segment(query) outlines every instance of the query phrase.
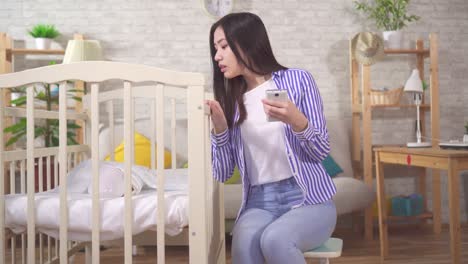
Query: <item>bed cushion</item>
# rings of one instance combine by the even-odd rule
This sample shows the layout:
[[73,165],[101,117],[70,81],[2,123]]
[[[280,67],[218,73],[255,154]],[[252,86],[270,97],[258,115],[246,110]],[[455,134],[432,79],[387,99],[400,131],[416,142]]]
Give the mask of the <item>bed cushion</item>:
[[[335,177],[333,180],[337,188],[337,192],[333,199],[335,203],[338,215],[340,215],[360,210],[366,208],[372,204],[375,199],[375,192],[362,181],[348,177]],[[242,185],[239,184],[224,185],[225,207],[225,219],[235,219],[240,208],[242,196]]]
[[240,207],[242,200],[242,184],[230,184],[228,185],[224,185],[224,192],[225,218],[228,219],[235,219],[240,208]]
[[328,132],[330,143],[331,149],[330,154],[343,171],[339,176],[353,177],[353,173],[351,161],[351,150],[349,141],[350,139],[350,124],[349,119],[343,118],[331,117],[326,119]]
[[374,190],[369,187],[362,181],[353,178],[347,177],[335,177],[333,180],[337,189],[337,192],[333,198],[335,203],[338,215],[344,214],[360,210],[366,208],[372,204],[375,199],[375,194]]

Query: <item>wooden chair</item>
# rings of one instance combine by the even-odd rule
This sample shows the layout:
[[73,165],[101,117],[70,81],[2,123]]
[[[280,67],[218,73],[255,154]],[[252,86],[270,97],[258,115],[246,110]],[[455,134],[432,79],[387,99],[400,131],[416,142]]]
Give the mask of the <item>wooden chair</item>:
[[343,242],[341,239],[337,238],[329,238],[324,244],[319,247],[309,251],[305,252],[304,251],[304,256],[307,262],[307,263],[312,264],[313,259],[318,259],[320,264],[328,264],[330,263],[329,259],[332,258],[337,258],[341,256],[342,250]]

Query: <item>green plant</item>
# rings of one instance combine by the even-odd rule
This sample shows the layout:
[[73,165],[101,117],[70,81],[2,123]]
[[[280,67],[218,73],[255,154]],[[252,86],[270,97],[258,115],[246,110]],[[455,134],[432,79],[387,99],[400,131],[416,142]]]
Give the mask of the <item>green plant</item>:
[[407,16],[407,8],[410,0],[374,0],[372,4],[371,4],[366,0],[361,1],[363,2],[355,1],[354,2],[356,10],[360,11],[367,15],[368,19],[374,20],[378,29],[382,29],[388,31],[394,31],[399,30],[405,27],[407,22],[411,22],[419,20],[421,18],[419,16],[411,15]]
[[426,91],[429,86],[426,81],[422,80],[424,81],[422,81],[423,91]]
[[[45,145],[47,147],[59,146],[59,121],[56,119],[46,119],[45,122],[35,122],[35,138],[42,136],[44,137]],[[26,118],[21,118],[18,122],[8,127],[4,128],[4,133],[11,133],[11,136],[5,145],[9,146],[15,143],[26,135],[27,131],[27,123]],[[58,96],[54,95],[50,84],[43,84],[44,88],[45,89],[39,90],[37,86],[34,88],[35,92],[35,99],[44,102],[46,106],[46,110],[51,111],[54,105],[58,105]],[[73,122],[67,122],[67,144],[70,145],[78,144],[75,139],[76,135],[74,131],[81,127]],[[24,94],[20,97],[10,102],[18,107],[26,104],[27,99],[25,94],[26,92],[26,87],[20,87],[15,90]],[[67,92],[67,97],[71,98],[77,101],[81,101],[81,97],[76,95],[77,92],[83,92],[79,90],[69,89]],[[51,62],[50,64],[55,64],[55,62]]]
[[28,32],[32,37],[37,38],[48,38],[52,39],[55,38],[60,35],[59,31],[56,29],[54,25],[46,24],[37,24],[29,31]]

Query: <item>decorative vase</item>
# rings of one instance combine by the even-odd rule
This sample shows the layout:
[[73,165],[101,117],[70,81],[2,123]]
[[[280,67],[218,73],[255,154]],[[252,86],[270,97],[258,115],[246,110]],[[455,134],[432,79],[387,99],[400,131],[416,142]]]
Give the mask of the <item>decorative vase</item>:
[[35,38],[36,48],[41,50],[50,49],[51,43],[51,39],[49,38]]
[[401,48],[402,40],[402,32],[400,31],[384,31],[383,34],[384,44],[387,49],[399,49]]
[[463,141],[464,143],[468,143],[468,134],[464,134],[463,139]]

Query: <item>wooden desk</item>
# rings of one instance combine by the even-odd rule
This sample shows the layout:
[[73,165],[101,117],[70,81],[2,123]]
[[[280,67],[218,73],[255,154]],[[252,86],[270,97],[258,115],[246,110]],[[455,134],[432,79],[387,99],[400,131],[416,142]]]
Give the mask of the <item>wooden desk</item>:
[[[448,171],[449,216],[450,234],[450,246],[452,259],[452,263],[457,264],[461,263],[460,205],[459,201],[460,197],[459,189],[460,181],[459,172],[463,170],[468,170],[468,151],[454,150],[444,150],[437,148],[417,148],[395,147],[381,147],[375,149],[377,193],[381,255],[382,260],[388,256],[387,213],[384,204],[385,194],[383,164],[398,164],[423,167]],[[433,181],[434,204],[440,204],[440,180]],[[440,219],[441,211],[439,206],[434,206],[434,220]],[[434,230],[441,229],[435,226]]]

